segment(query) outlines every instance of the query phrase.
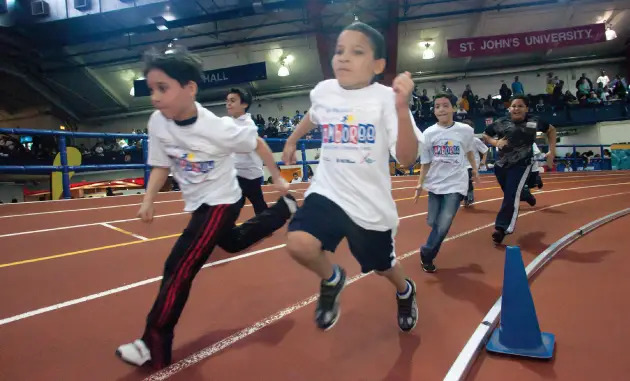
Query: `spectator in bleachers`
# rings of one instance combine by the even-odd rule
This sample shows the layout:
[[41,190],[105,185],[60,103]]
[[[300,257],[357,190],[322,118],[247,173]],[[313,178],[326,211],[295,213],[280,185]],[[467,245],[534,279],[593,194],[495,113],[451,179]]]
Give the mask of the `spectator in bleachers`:
[[501,95],[501,100],[504,104],[509,102],[512,96],[512,91],[508,88],[507,84],[503,83],[499,91],[500,97]]
[[564,100],[567,104],[577,104],[579,103],[577,98],[570,92],[570,90],[565,91]]
[[256,125],[260,127],[261,125],[264,129],[265,123],[264,117],[260,114],[257,114],[255,121]]
[[591,91],[589,98],[587,100],[588,104],[593,105],[601,104],[602,100],[598,97],[595,91]]
[[536,112],[541,113],[545,112],[546,111],[546,107],[544,103],[544,99],[541,97],[536,105],[535,110],[536,108]]
[[609,96],[609,90],[605,87],[604,86],[602,82],[598,82],[597,86],[598,86],[594,93],[596,93],[598,98],[603,101],[605,102],[608,100]]
[[564,107],[564,101],[563,90],[564,82],[565,81],[561,80],[555,85],[554,90],[552,96],[551,103],[554,109],[560,109]]
[[302,180],[297,172],[296,172],[294,173],[293,174],[293,178],[291,182],[291,184],[300,183],[302,182]]
[[553,94],[553,91],[555,87],[555,81],[553,77],[553,73],[551,72],[549,73],[547,73],[546,84],[546,93],[550,95]]
[[583,76],[580,80],[579,79],[577,84],[578,94],[578,99],[582,93],[584,95],[590,94],[590,93],[593,89],[592,84],[588,78],[584,77]]
[[[593,85],[592,81],[588,78],[587,78],[585,73],[582,73],[581,77],[576,81],[576,89],[578,89],[578,93],[580,91],[586,91],[584,92],[589,93],[591,92],[589,91],[593,89]],[[585,80],[586,82],[586,86],[581,86],[584,82]]]
[[625,78],[621,74],[617,74],[613,80],[609,83],[609,87],[610,89],[614,89],[617,84],[617,83],[621,82],[622,85],[627,91],[628,85]]
[[474,94],[471,88],[471,84],[467,84],[464,91],[462,95],[462,101],[464,101],[463,106],[464,104],[464,110],[468,112],[472,110],[474,106]]
[[597,78],[597,84],[603,84],[603,88],[607,88],[608,84],[609,84],[610,80],[606,73],[606,71],[602,69],[601,71],[601,75]]
[[419,98],[419,100],[421,104],[422,105],[430,103],[430,100],[427,94],[427,90],[425,89],[422,90],[422,94]]
[[298,125],[301,120],[304,116],[303,114],[300,114],[299,110],[296,110],[296,112],[294,116],[293,115],[292,124],[294,125]]
[[[610,90],[612,90],[612,95],[618,99],[625,99],[627,96],[627,88],[620,79],[616,81],[614,87]],[[617,75],[618,79],[621,76]]]
[[496,109],[493,106],[493,101],[491,96],[488,96],[488,99],[482,100],[482,115],[488,117],[497,115]]
[[519,80],[519,76],[515,76],[514,81],[511,86],[512,87],[512,91],[514,95],[524,95],[524,89],[523,85]]
[[457,115],[457,120],[459,120],[460,121],[465,119],[468,113],[466,109],[464,108],[464,104],[466,103],[463,98],[460,102],[459,107],[456,113]]

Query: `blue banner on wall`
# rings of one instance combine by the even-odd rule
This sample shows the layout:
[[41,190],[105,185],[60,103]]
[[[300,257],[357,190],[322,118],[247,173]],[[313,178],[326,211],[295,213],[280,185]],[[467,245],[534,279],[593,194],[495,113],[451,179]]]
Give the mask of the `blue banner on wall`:
[[[226,68],[204,71],[203,76],[203,81],[199,86],[200,90],[218,87],[233,85],[247,82],[267,79],[266,62],[260,62],[258,63],[236,66]],[[137,97],[149,96],[150,94],[146,79],[134,80],[134,96]]]

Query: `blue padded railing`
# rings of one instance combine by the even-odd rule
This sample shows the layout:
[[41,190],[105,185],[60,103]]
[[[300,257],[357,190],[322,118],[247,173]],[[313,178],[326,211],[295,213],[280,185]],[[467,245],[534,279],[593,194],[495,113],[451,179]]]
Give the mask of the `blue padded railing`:
[[[57,144],[60,155],[60,165],[0,165],[0,173],[40,174],[45,173],[62,172],[63,198],[71,199],[69,172],[76,172],[130,169],[144,169],[144,181],[146,189],[150,174],[150,167],[147,163],[148,155],[148,134],[104,133],[74,132],[47,130],[19,129],[0,129],[0,134],[13,135],[42,136],[53,136],[57,138]],[[68,138],[95,138],[114,139],[118,138],[138,140],[142,140],[143,164],[107,164],[72,166],[68,165],[68,161],[66,149]],[[308,164],[318,164],[318,161],[307,161],[306,150],[310,148],[318,148],[321,144],[321,140],[300,140],[297,147],[301,152],[301,160],[295,163],[302,166],[303,179],[308,180]],[[282,148],[287,139],[265,139],[272,148]],[[277,165],[285,165],[280,160]]]
[[[147,186],[150,174],[150,167],[147,163],[148,153],[148,134],[100,133],[56,131],[48,130],[16,129],[0,129],[0,134],[36,136],[56,136],[58,149],[60,153],[61,165],[57,166],[51,165],[0,165],[0,173],[11,173],[36,174],[58,172],[62,172],[63,198],[71,199],[69,172],[76,172],[130,169],[143,169],[145,188]],[[68,165],[66,149],[68,138],[121,138],[137,140],[142,140],[142,150],[143,164],[107,164],[72,166]],[[308,181],[308,164],[319,164],[318,160],[307,160],[306,149],[320,148],[322,141],[318,139],[312,140],[300,140],[297,147],[301,152],[301,159],[295,163],[302,166],[303,180]],[[606,145],[594,144],[592,145],[557,145],[556,148],[572,148],[575,156],[578,148],[599,148],[602,157],[590,161],[596,164],[596,170],[612,170],[611,159],[603,158]],[[281,151],[287,139],[269,138],[266,141],[274,152]],[[556,162],[569,161],[574,171],[578,168],[581,158],[556,158]],[[494,157],[496,157],[496,147],[491,147]],[[413,174],[413,165],[408,168],[409,174]],[[278,161],[276,165],[285,165],[283,161]],[[541,144],[540,149],[548,147]],[[390,158],[390,162],[396,161]]]

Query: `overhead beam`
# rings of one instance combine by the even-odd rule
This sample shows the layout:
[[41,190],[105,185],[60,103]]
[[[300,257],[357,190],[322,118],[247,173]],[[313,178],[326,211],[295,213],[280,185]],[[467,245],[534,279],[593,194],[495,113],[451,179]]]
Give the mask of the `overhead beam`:
[[332,67],[330,61],[332,57],[330,53],[330,42],[323,31],[322,19],[321,14],[324,6],[320,0],[308,0],[307,4],[308,20],[313,28],[316,40],[320,65],[324,79],[330,79],[334,77]]
[[[101,78],[101,76],[88,66],[84,66],[79,70],[83,70],[87,76],[91,78],[103,92],[106,95],[115,102],[117,106],[125,110],[129,108],[128,102],[122,98],[110,87],[108,83]],[[82,57],[74,57],[69,60],[82,65],[86,64]],[[65,47],[63,51],[71,52],[70,48]]]
[[391,85],[397,74],[398,42],[399,30],[398,32],[399,6],[399,0],[387,0],[387,16],[385,38],[387,63],[384,75],[384,84],[391,86]]
[[19,70],[10,64],[5,61],[0,61],[0,71],[20,78],[29,86],[36,91],[54,105],[61,110],[68,116],[76,121],[80,120],[76,113],[63,103],[58,96],[51,92],[47,87],[31,76]]

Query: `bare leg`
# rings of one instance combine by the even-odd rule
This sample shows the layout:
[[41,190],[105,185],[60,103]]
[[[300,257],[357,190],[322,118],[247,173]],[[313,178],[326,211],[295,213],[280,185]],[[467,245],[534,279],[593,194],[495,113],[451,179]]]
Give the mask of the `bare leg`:
[[334,267],[325,251],[322,250],[320,241],[312,235],[299,231],[288,233],[287,248],[292,258],[305,267],[318,275],[322,279],[326,280],[332,277],[334,271]]
[[384,272],[378,272],[376,273],[386,278],[395,286],[399,294],[401,294],[408,290],[407,289],[408,283],[402,267],[399,262],[396,262],[395,266],[388,270]]

